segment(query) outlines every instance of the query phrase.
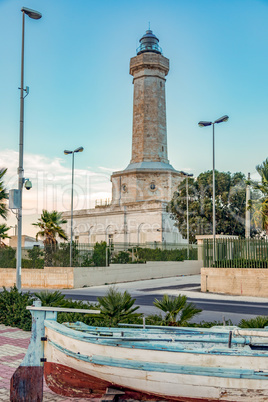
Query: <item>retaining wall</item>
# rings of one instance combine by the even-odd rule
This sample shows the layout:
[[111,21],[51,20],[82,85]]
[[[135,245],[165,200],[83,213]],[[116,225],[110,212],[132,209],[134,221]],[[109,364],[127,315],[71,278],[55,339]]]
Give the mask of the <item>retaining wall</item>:
[[250,268],[201,268],[201,291],[205,292],[222,293],[232,295],[237,295],[261,297],[268,297],[268,269]]
[[[170,277],[184,275],[200,274],[200,270],[202,265],[202,261],[188,261],[178,262],[168,261],[162,262],[148,262],[145,264],[113,264],[108,267],[46,267],[43,269],[22,269],[22,288],[48,288],[52,289],[75,288],[79,288],[85,286],[92,286],[133,281]],[[16,270],[9,268],[0,268],[0,287],[4,286],[9,287],[14,285],[16,281]]]

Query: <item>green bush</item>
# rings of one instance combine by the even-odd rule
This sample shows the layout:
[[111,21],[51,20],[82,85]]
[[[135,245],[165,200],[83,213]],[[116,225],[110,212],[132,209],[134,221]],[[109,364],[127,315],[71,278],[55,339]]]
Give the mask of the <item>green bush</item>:
[[124,251],[120,251],[118,254],[114,255],[112,259],[112,263],[117,264],[126,264],[130,262],[130,256],[129,252]]
[[22,267],[25,268],[34,268],[39,269],[44,268],[44,260],[43,255],[44,257],[44,252],[39,248],[41,247],[32,247],[34,248],[30,249],[27,251],[29,259],[25,260],[27,259],[22,260]]
[[11,247],[3,247],[5,248],[0,248],[0,267],[3,268],[15,268],[16,266],[16,249],[14,249]]
[[225,260],[221,260],[215,261],[215,263],[211,267],[222,268],[228,267],[233,268],[268,268],[268,260],[247,259],[241,258],[237,258],[239,259]]
[[34,261],[26,259],[22,259],[22,268],[40,269],[43,269],[44,267],[44,260],[42,259],[37,259]]
[[133,307],[136,299],[133,299],[130,294],[126,291],[122,293],[115,287],[110,287],[108,291],[105,296],[97,298],[98,300],[100,311],[101,311],[100,318],[105,320],[109,319],[110,325],[115,325],[126,320],[130,320],[133,318],[135,319],[143,315],[135,312],[140,306]]
[[8,292],[4,286],[2,293],[0,291],[0,323],[8,326],[20,328],[27,331],[31,331],[31,320],[32,322],[30,311],[25,309],[27,306],[32,305],[33,299],[29,292],[23,294],[14,286]]
[[188,253],[187,255],[187,248],[181,249],[163,250],[159,248],[152,249],[150,248],[139,248],[141,247],[137,248],[135,255],[136,254],[137,258],[142,260],[149,261],[183,261],[187,259],[188,259],[188,255],[189,253],[189,257],[190,261],[192,259],[196,260],[197,258],[197,249],[194,249],[190,248]]
[[93,250],[92,260],[95,266],[106,266],[106,249],[107,245],[105,241],[104,243],[103,241],[99,243],[97,242],[94,246],[94,252]]
[[239,322],[238,326],[241,328],[263,328],[267,326],[268,326],[268,316],[257,316],[257,317],[247,320],[243,319]]

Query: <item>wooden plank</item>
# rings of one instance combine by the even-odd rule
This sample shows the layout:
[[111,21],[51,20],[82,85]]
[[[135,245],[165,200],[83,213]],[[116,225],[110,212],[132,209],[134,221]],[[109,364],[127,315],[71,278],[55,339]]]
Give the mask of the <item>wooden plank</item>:
[[43,307],[27,306],[26,309],[31,311],[34,310],[42,311],[55,312],[69,312],[76,313],[95,314],[100,314],[100,310],[84,309],[63,308],[59,307]]
[[10,389],[10,402],[27,402],[31,401],[38,402],[43,402],[43,367],[35,367],[19,366],[11,378]]

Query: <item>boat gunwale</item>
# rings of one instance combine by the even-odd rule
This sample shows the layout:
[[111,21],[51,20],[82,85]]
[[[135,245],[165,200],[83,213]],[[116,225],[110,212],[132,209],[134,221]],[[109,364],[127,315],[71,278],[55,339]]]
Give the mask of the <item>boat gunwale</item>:
[[[53,320],[44,320],[45,327],[63,335],[85,342],[96,344],[100,344],[112,347],[132,348],[141,349],[156,350],[161,351],[182,353],[223,355],[257,357],[268,357],[268,350],[263,351],[250,349],[250,344],[245,344],[243,339],[243,343],[239,343],[243,347],[234,347],[229,348],[227,342],[219,342],[227,344],[221,348],[211,347],[212,348],[204,347],[196,348],[196,344],[194,349],[178,348],[179,344],[178,342],[174,342],[172,338],[168,340],[162,341],[158,339],[149,339],[137,341],[135,338],[130,339],[122,337],[115,338],[115,337],[99,336],[95,336],[79,331],[70,328]],[[198,343],[202,344],[202,341],[196,341],[192,343]]]

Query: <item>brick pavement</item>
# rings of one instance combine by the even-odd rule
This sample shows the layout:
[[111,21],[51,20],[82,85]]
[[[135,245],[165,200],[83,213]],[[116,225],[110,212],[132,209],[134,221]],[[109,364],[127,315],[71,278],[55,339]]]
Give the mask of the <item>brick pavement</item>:
[[[8,327],[0,324],[0,401],[10,401],[10,380],[14,372],[23,359],[29,344],[31,333],[20,330],[20,329]],[[43,402],[55,402],[59,401],[66,402],[88,402],[90,399],[70,398],[62,397],[54,393],[44,384],[44,393]],[[97,399],[91,399],[95,402],[100,401]]]

